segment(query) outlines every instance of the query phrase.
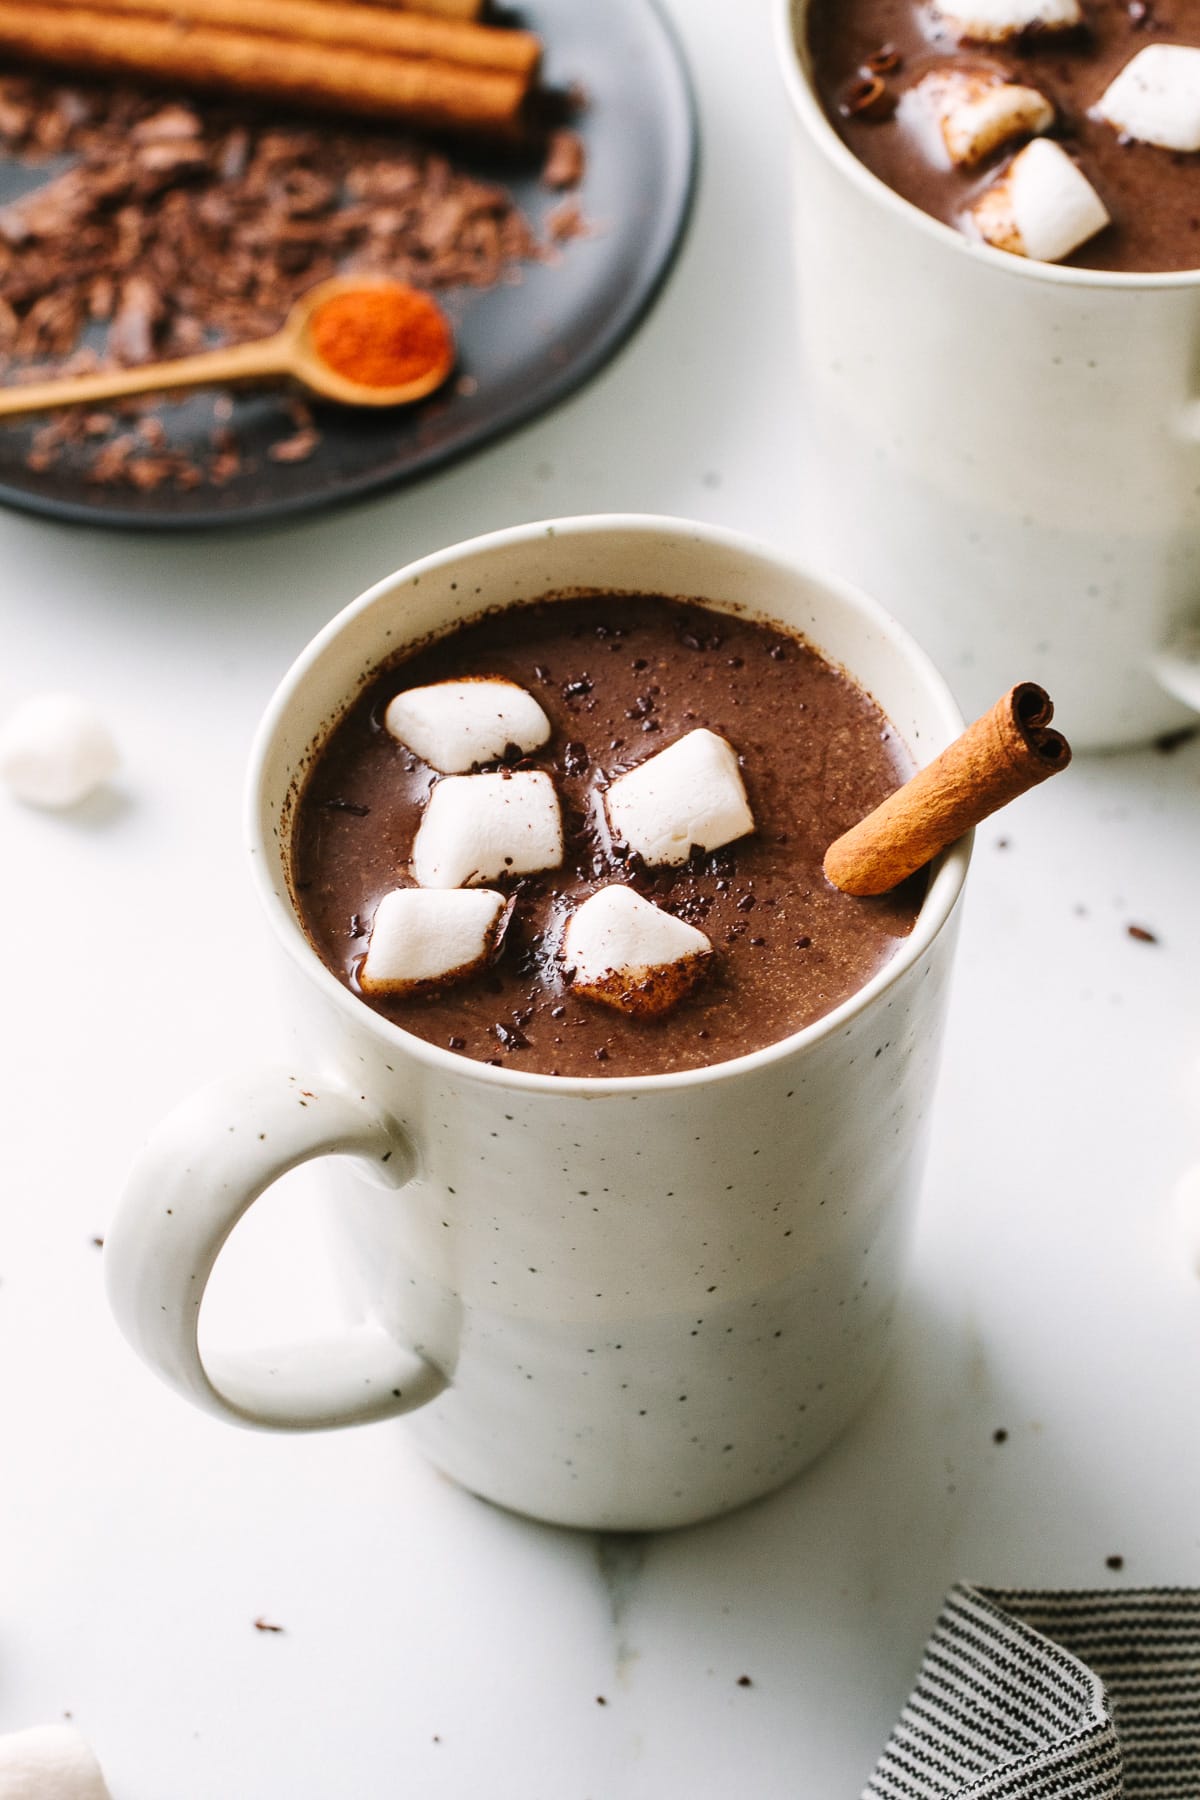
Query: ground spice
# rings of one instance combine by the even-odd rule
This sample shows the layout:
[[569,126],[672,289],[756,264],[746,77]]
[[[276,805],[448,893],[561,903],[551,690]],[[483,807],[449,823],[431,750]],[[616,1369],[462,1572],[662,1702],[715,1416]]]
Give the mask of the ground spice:
[[364,289],[333,296],[316,309],[310,325],[311,342],[318,356],[336,373],[365,386],[380,388],[401,387],[438,369],[448,370],[454,357],[450,326],[433,298],[416,289],[393,285],[385,289]]

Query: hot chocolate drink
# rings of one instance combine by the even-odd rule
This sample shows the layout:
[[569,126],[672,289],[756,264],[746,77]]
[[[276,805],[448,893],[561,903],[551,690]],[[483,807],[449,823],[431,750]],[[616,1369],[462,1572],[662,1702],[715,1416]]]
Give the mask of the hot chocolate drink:
[[[924,879],[877,900],[849,899],[822,877],[824,850],[912,772],[906,750],[871,699],[800,640],[768,625],[665,598],[609,596],[544,601],[467,624],[378,672],[323,745],[295,809],[290,867],[295,904],[310,939],[330,970],[382,1014],[416,1035],[476,1059],[565,1077],[638,1075],[710,1065],[764,1047],[818,1019],[860,989],[914,926]],[[497,818],[516,834],[497,839]]]
[[817,88],[827,116],[852,152],[881,180],[933,216],[1006,250],[1095,269],[1150,272],[1197,269],[1200,262],[1200,9],[1191,0],[813,0],[808,13],[808,44]]

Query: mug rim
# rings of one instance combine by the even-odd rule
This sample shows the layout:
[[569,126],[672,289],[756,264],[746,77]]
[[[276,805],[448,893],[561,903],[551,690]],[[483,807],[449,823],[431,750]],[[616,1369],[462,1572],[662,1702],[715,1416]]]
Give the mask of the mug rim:
[[856,157],[835,131],[820,104],[802,61],[796,26],[799,13],[807,11],[812,0],[775,0],[776,49],[795,117],[830,164],[875,203],[934,242],[957,250],[1000,274],[1059,287],[1129,293],[1140,290],[1185,290],[1200,286],[1200,268],[1171,271],[1113,271],[1069,266],[1018,256],[975,241],[899,194]]
[[880,998],[926,955],[955,910],[969,866],[974,834],[969,833],[934,859],[929,884],[912,932],[879,970],[842,1004],[810,1024],[759,1049],[696,1068],[639,1075],[564,1076],[490,1064],[447,1050],[393,1023],[356,995],[327,967],[307,937],[295,909],[268,872],[272,854],[263,790],[268,761],[291,702],[331,646],[353,621],[399,587],[474,555],[551,536],[577,537],[640,532],[650,539],[685,534],[703,543],[764,561],[825,591],[897,645],[941,717],[948,744],[963,728],[963,718],[943,677],[921,647],[879,603],[865,593],[747,535],[718,526],[666,515],[609,513],[534,521],[485,533],[420,557],[381,579],[340,610],[306,645],[278,684],[256,730],[249,757],[245,796],[245,831],[255,885],[275,935],[300,972],[359,1027],[391,1051],[402,1051],[437,1074],[501,1089],[583,1098],[661,1092],[737,1078],[787,1059],[837,1033]]

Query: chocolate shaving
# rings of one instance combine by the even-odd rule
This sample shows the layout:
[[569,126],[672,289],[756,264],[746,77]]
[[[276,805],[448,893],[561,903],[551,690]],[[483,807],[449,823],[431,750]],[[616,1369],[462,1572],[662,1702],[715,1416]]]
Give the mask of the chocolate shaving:
[[584,145],[577,133],[564,129],[551,134],[541,178],[544,185],[556,191],[577,188],[583,178],[586,165]]
[[863,118],[872,121],[882,121],[891,117],[896,109],[897,101],[881,76],[868,71],[853,83],[842,99],[839,109],[845,117]]
[[544,223],[548,238],[555,246],[590,235],[590,228],[582,209],[576,201],[567,201],[547,214]]
[[1153,742],[1154,750],[1163,755],[1170,755],[1200,736],[1200,727],[1186,726],[1158,736]]
[[529,1047],[529,1040],[522,1030],[516,1024],[508,1026],[498,1021],[492,1026],[493,1033],[505,1049],[523,1049]]
[[307,460],[314,452],[320,441],[319,433],[312,426],[299,431],[289,438],[276,443],[270,446],[267,453],[270,459],[279,463],[295,463]]

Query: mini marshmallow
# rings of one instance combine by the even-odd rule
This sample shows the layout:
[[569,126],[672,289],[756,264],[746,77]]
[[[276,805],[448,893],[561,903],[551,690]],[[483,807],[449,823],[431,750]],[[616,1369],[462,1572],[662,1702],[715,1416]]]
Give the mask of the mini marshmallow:
[[662,751],[615,780],[603,797],[609,825],[614,838],[650,864],[681,865],[696,846],[709,852],[755,831],[755,822],[746,795],[735,752],[726,740],[705,727],[693,730]]
[[30,805],[55,809],[74,807],[114,774],[119,760],[113,738],[102,718],[86,701],[70,693],[48,692],[29,697],[11,714],[0,731],[0,776],[16,798]]
[[394,697],[385,711],[386,730],[442,774],[465,773],[478,765],[502,759],[511,744],[525,755],[541,747],[551,737],[551,724],[541,706],[524,688],[502,677],[484,677],[445,681],[404,691]]
[[706,934],[652,904],[624,885],[611,885],[597,891],[572,914],[563,935],[562,956],[573,991],[630,1015],[644,1017],[661,1015],[677,1004],[703,974],[714,952]]
[[1039,91],[977,71],[931,71],[908,91],[901,102],[902,111],[912,113],[919,107],[936,125],[940,145],[953,165],[969,168],[1002,145],[1020,136],[1033,136],[1048,129],[1054,123],[1054,107]]
[[1192,1273],[1200,1278],[1200,1165],[1185,1173],[1176,1186],[1174,1197],[1174,1211],[1187,1262]]
[[950,26],[960,38],[977,41],[1000,42],[1030,30],[1057,31],[1075,28],[1083,22],[1083,11],[1079,0],[938,0],[932,9],[936,18]]
[[447,776],[434,785],[414,841],[411,866],[414,878],[422,887],[443,889],[479,885],[503,875],[521,875],[559,866],[564,852],[559,800],[549,775],[538,771]]
[[1191,153],[1200,151],[1200,48],[1169,44],[1153,44],[1137,53],[1113,80],[1090,115],[1109,124],[1125,136],[1166,149]]
[[485,965],[495,948],[497,927],[506,903],[503,895],[487,889],[395,889],[381,897],[374,914],[366,957],[359,972],[359,983],[366,993],[402,994],[447,985],[467,978]]
[[984,239],[994,247],[1036,260],[1056,263],[1109,224],[1109,215],[1099,195],[1062,147],[1049,139],[1037,138],[1018,153],[1003,174],[969,209],[969,216]]
[[0,1800],[112,1800],[99,1765],[84,1737],[72,1725],[57,1725],[33,1728],[0,1737]]

